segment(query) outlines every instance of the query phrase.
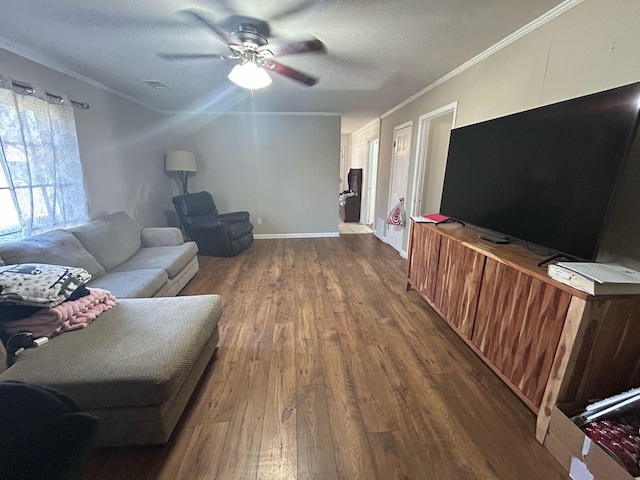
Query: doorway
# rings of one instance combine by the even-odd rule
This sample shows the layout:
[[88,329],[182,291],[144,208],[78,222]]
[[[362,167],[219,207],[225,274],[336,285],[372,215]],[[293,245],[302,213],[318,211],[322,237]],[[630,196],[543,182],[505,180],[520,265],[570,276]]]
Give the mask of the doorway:
[[[405,200],[407,196],[408,184],[408,177],[410,158],[410,151],[412,127],[412,121],[407,123],[394,127],[393,148],[391,167],[390,192],[388,210],[390,212],[398,202]],[[403,244],[406,225],[390,225],[386,224],[386,242],[395,249],[402,255],[406,257],[406,252],[403,252]]]
[[378,165],[379,139],[368,141],[368,151],[367,168],[365,172],[366,181],[365,200],[365,209],[363,223],[367,225],[372,225],[374,221],[375,208],[376,188]]
[[415,168],[411,210],[411,215],[419,215],[423,213],[439,213],[448,152],[449,143],[451,131],[455,124],[457,105],[457,101],[440,108],[419,117],[416,163]]

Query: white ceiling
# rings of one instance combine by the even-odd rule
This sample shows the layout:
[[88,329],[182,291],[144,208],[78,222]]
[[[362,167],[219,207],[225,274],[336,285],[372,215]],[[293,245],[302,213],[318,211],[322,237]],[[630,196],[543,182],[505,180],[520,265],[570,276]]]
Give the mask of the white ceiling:
[[[104,87],[124,97],[159,111],[200,111],[329,112],[343,114],[343,133],[350,133],[387,111],[562,2],[558,0],[231,0],[219,1],[195,0],[2,0],[0,20],[0,46],[62,72]],[[228,47],[210,31],[181,10],[197,9],[213,23],[233,27],[238,15],[268,22],[273,40],[294,40],[311,34],[327,45],[328,55],[306,54],[277,58],[282,63],[321,78],[314,87],[304,87],[274,73],[271,87],[250,94],[229,82],[226,76],[233,66],[233,61],[208,59],[172,61],[161,58],[158,53],[229,53]],[[170,88],[158,91],[145,84],[145,80],[161,81]]]

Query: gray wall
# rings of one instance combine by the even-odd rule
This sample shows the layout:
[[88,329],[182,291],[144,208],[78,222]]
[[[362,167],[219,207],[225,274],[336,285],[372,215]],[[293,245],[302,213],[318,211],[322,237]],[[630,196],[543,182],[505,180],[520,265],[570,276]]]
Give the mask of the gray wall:
[[179,192],[177,182],[164,172],[164,154],[171,149],[191,150],[196,154],[200,172],[190,179],[190,190],[207,189],[213,193],[221,211],[249,209],[254,220],[260,215],[265,223],[255,226],[258,234],[291,234],[338,233],[338,214],[337,189],[339,174],[340,136],[340,116],[226,116],[215,119],[205,115],[167,115],[153,111],[98,88],[6,51],[0,48],[0,73],[6,77],[27,82],[90,104],[90,110],[75,110],[80,153],[90,212],[92,216],[124,210],[144,226],[159,226],[176,223],[171,197]]
[[[640,63],[638,59],[640,40],[640,9],[637,0],[585,0],[569,10],[438,86],[401,108],[383,117],[381,123],[378,192],[376,204],[376,218],[386,218],[394,126],[413,120],[416,130],[419,116],[458,100],[457,127],[634,82],[640,81]],[[625,233],[619,238],[609,232],[606,236],[606,259],[640,266],[640,227],[633,227],[638,221],[637,211],[638,195],[632,191],[619,195],[614,220],[626,223],[616,229]],[[411,159],[409,185],[413,184],[415,157]],[[638,184],[627,179],[626,188],[638,189]],[[414,130],[412,152],[416,152],[415,144],[417,135]],[[630,227],[639,234],[631,235]],[[412,199],[407,198],[407,204],[411,205]],[[631,169],[626,176],[634,175]]]
[[170,118],[152,111],[100,89],[0,49],[0,72],[6,77],[24,81],[56,93],[66,95],[75,100],[89,102],[90,110],[75,110],[76,125],[84,178],[91,216],[122,210],[127,212],[144,226],[167,224],[164,211],[159,205],[170,205],[170,180],[164,173],[163,166],[164,142],[170,141],[173,130],[169,124]]
[[[208,190],[212,193],[220,212],[246,210],[250,212],[255,235],[284,235],[303,236],[307,234],[338,234],[338,196],[335,188],[338,183],[340,162],[340,116],[290,115],[225,115],[211,120],[197,130],[174,144],[174,148],[189,150],[195,153],[198,166],[198,174],[190,178],[190,191]],[[257,223],[258,218],[262,218],[262,224]]]

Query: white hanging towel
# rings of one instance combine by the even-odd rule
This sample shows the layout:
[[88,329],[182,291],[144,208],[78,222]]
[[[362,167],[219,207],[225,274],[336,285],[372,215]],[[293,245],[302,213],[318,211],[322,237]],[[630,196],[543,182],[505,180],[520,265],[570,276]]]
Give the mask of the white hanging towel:
[[404,208],[404,198],[402,197],[396,205],[390,211],[386,220],[386,223],[392,225],[403,226],[406,224],[406,220]]

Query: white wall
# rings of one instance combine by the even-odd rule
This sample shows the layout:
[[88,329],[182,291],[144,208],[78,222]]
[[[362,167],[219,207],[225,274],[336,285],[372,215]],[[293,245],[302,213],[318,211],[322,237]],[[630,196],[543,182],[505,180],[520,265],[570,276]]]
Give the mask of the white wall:
[[[377,119],[349,135],[349,142],[348,140],[349,152],[348,156],[349,162],[345,169],[346,171],[343,191],[348,189],[346,177],[350,168],[363,168],[363,177],[362,184],[364,190],[368,184],[370,172],[368,170],[369,142],[379,138],[379,129],[380,121]],[[361,223],[365,218],[365,214],[367,207],[366,201],[368,196],[364,194],[361,204]]]
[[[338,195],[336,188],[339,176],[340,158],[340,135],[341,121],[339,116],[317,115],[224,115],[210,120],[200,128],[174,144],[175,148],[189,150],[195,153],[199,172],[190,179],[190,192],[206,190],[212,193],[220,212],[246,210],[250,212],[255,235],[293,235],[338,234]],[[262,218],[262,224],[257,223],[258,218]]]
[[[376,217],[385,217],[387,204],[394,126],[413,120],[416,126],[419,116],[458,100],[456,126],[461,126],[634,82],[640,81],[640,63],[638,59],[640,40],[640,9],[637,0],[586,0],[465,70],[440,84],[406,105],[382,117],[380,136],[380,153]],[[606,248],[611,258],[623,256],[640,258],[640,231],[636,237],[628,234],[629,229],[619,228],[626,233],[623,245],[611,245],[611,234],[607,235],[609,244]],[[625,212],[616,214],[617,219],[636,219],[637,206],[627,209],[617,206]],[[630,194],[620,196],[620,200],[635,198]],[[414,133],[412,151],[416,152]],[[410,170],[412,178],[414,157]]]
[[350,163],[347,169],[352,168],[361,168],[366,169],[368,160],[369,148],[369,142],[379,138],[379,120],[375,120],[362,128],[354,132],[350,136]]
[[340,161],[340,172],[339,187],[338,192],[340,193],[348,189],[348,172],[350,167],[351,161],[351,135],[347,134],[341,134]]

